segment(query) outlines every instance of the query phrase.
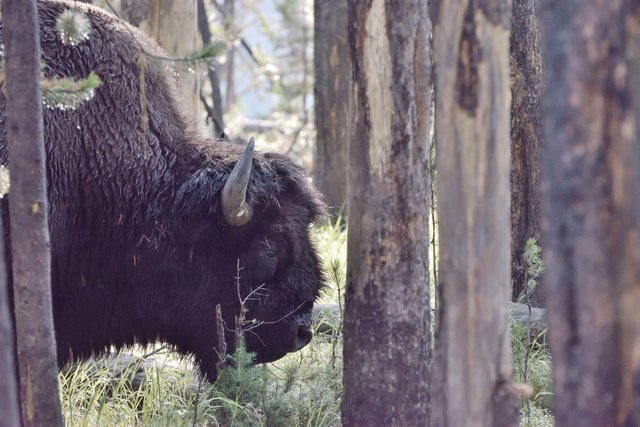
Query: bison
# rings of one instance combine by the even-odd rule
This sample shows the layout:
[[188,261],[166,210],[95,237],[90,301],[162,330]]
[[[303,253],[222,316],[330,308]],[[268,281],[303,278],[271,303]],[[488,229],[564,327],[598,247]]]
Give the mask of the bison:
[[[326,207],[300,167],[283,155],[253,152],[253,142],[245,148],[205,136],[178,98],[173,75],[165,71],[166,63],[156,59],[167,56],[151,38],[116,17],[94,6],[63,0],[40,0],[37,4],[45,76],[83,78],[93,71],[103,80],[92,99],[73,109],[45,108],[44,115],[52,263],[52,299],[59,365],[116,348],[162,341],[172,345],[180,353],[192,356],[202,371],[212,382],[217,376],[216,304],[221,306],[229,353],[234,349],[234,316],[240,315],[240,299],[246,299],[246,319],[256,326],[246,335],[247,350],[256,354],[256,363],[273,361],[306,345],[311,340],[311,311],[324,283],[320,262],[309,233],[310,225],[324,218]],[[82,8],[91,23],[90,38],[76,45],[63,44],[56,29],[57,16],[70,7]],[[0,159],[5,165],[8,159],[6,136],[6,100],[0,92]],[[2,208],[6,219],[8,210],[5,197]]]

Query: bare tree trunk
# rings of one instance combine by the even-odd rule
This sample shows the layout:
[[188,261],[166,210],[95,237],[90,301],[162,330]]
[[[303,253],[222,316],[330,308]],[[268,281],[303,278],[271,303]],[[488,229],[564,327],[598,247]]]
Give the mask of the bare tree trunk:
[[[540,40],[536,14],[536,0],[513,0],[512,30],[510,38],[511,62],[511,89],[512,95],[511,110],[511,246],[513,299],[517,299],[525,289],[525,269],[524,250],[527,239],[534,238],[540,242],[540,184],[542,133],[542,126],[540,108],[542,84],[542,63],[540,49]],[[542,303],[541,293],[542,283],[533,292],[532,299],[538,306]]]
[[[150,3],[149,14],[149,34],[156,39],[169,55],[177,57],[184,57],[198,49],[197,41],[198,37],[197,16],[197,5],[195,1],[175,0],[155,0]],[[178,66],[180,89],[186,104],[190,107],[193,113],[197,113],[200,109],[198,74],[187,67]]]
[[[199,46],[198,41],[197,3],[193,1],[171,0],[122,0],[121,17],[131,24],[140,28],[158,41],[170,57],[183,58],[197,50]],[[181,63],[172,64],[178,73],[179,92],[182,96],[186,106],[190,108],[192,113],[197,114],[201,111],[199,74],[188,65]]]
[[[225,68],[226,70],[226,93],[224,105],[226,113],[232,107],[236,100],[234,76],[234,68],[235,46],[232,42],[227,52],[227,60]],[[224,25],[227,36],[231,35],[231,31],[233,31],[233,23],[235,11],[235,0],[225,0],[223,7],[225,25]],[[235,39],[236,35],[234,34],[231,36]]]
[[507,303],[510,297],[510,246],[509,171],[510,149],[509,126],[509,52],[510,0],[500,0],[489,3],[476,0],[442,0],[435,34],[436,74],[436,122],[440,240],[440,280],[441,302],[436,339],[436,363],[434,369],[433,418],[436,426],[516,426],[518,418],[517,398],[513,395]]
[[4,240],[5,233],[2,216],[0,214],[0,397],[0,415],[2,418],[2,423],[6,423],[7,426],[18,426],[20,423],[20,414],[18,400],[18,391],[16,378],[17,369],[15,357],[15,333],[9,300],[7,267]]
[[348,12],[347,3],[343,0],[314,1],[314,22],[315,26],[314,49],[315,86],[314,91],[315,119],[317,135],[315,147],[314,182],[325,197],[334,214],[338,214],[346,202],[347,172],[347,151],[350,128],[351,70],[348,40]]
[[349,213],[348,262],[344,343],[344,380],[343,421],[345,426],[398,425],[428,424],[429,411],[428,395],[430,346],[428,244],[428,204],[429,200],[428,169],[431,98],[431,48],[429,42],[431,29],[426,0],[405,0],[397,2],[349,0],[349,36],[353,65],[353,128],[349,146],[350,166],[348,174]]
[[40,57],[39,32],[35,0],[2,0],[2,16],[4,33],[7,110],[6,126],[11,176],[10,218],[13,266],[13,283],[17,344],[23,424],[27,426],[53,426],[62,425],[57,376],[56,348],[54,335],[51,296],[50,257],[50,244],[47,218],[46,167],[43,134],[42,104],[40,89]]
[[[144,23],[147,27],[150,14],[150,0],[122,0],[120,16],[125,20],[134,26],[139,27]],[[144,28],[148,31],[148,27]]]
[[543,149],[543,225],[546,297],[550,327],[550,346],[554,363],[554,410],[558,426],[640,426],[640,226],[640,149],[638,145],[640,46],[640,5],[636,0],[553,2],[543,11],[545,78],[544,107],[545,143]]
[[[214,132],[217,137],[221,136],[224,132],[225,127],[224,124],[222,100],[219,77],[217,69],[217,60],[215,67],[208,66],[208,75],[211,88],[212,98],[212,106],[208,108],[208,104],[202,95],[202,101],[206,103],[208,112],[214,125]],[[209,45],[212,41],[212,36],[209,24],[206,10],[204,0],[197,0],[198,28],[204,45]]]

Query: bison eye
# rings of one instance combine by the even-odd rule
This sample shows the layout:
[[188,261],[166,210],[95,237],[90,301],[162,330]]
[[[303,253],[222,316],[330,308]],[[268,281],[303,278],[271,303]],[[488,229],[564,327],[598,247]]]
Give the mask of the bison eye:
[[272,258],[276,257],[277,253],[277,251],[273,248],[267,248],[264,253],[265,253],[266,256]]

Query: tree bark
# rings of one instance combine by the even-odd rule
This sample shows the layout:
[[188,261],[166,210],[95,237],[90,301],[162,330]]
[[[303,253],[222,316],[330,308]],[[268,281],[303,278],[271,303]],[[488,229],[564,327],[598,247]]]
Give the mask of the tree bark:
[[14,304],[23,424],[27,426],[51,426],[62,425],[57,376],[56,348],[53,327],[50,270],[50,244],[47,217],[47,206],[45,160],[41,95],[40,90],[40,58],[39,31],[35,0],[2,0],[2,15],[4,35],[7,110],[6,125],[11,177],[10,214],[10,227],[12,246]]
[[121,0],[121,11],[120,16],[125,20],[134,26],[139,27],[146,22],[148,26],[148,22],[150,14],[150,0]]
[[235,81],[234,76],[235,69],[234,65],[235,49],[235,41],[236,33],[232,35],[235,11],[235,0],[225,0],[223,7],[224,28],[228,38],[231,38],[232,43],[229,46],[227,53],[227,60],[225,68],[226,74],[226,90],[224,106],[226,113],[233,106],[236,101]]
[[427,424],[429,415],[428,388],[429,381],[430,345],[428,247],[428,178],[429,134],[431,115],[431,48],[429,42],[431,29],[426,0],[405,0],[397,2],[349,0],[349,39],[353,69],[353,124],[349,147],[350,167],[348,174],[349,215],[348,260],[344,344],[344,379],[343,422],[345,426],[396,425]]
[[7,426],[18,426],[20,423],[20,414],[18,400],[18,391],[16,379],[16,375],[17,369],[15,357],[15,331],[9,302],[7,265],[6,261],[4,239],[5,234],[2,218],[0,214],[0,397],[0,413],[2,417],[2,423],[6,423]]
[[[148,31],[167,52],[170,56],[179,57],[185,57],[198,49],[197,39],[197,5],[195,1],[173,0],[154,0],[150,2],[149,13],[149,26]],[[187,106],[191,108],[192,113],[198,113],[200,109],[198,73],[194,72],[191,66],[177,65],[176,69],[179,73],[180,92]]]
[[438,179],[441,302],[436,335],[436,362],[434,370],[433,417],[436,426],[515,426],[518,418],[517,398],[513,395],[507,303],[510,297],[510,246],[509,171],[510,149],[509,126],[509,53],[510,1],[442,0],[435,35],[435,60],[438,65],[436,77],[436,123]]
[[[216,66],[208,66],[208,74],[211,90],[212,106],[207,108],[212,121],[213,121],[214,132],[216,137],[223,135],[225,131],[223,114],[222,99],[220,88],[220,82],[216,64]],[[212,41],[212,36],[209,24],[206,10],[204,0],[197,0],[198,29],[204,45],[209,45]]]
[[639,232],[640,210],[640,150],[638,143],[640,84],[640,7],[637,1],[614,0],[610,1],[552,2],[543,11],[545,77],[543,109],[545,143],[543,149],[543,226],[546,297],[550,327],[550,346],[554,363],[554,410],[558,426],[625,426],[640,425],[640,254]]
[[348,12],[347,3],[343,0],[329,0],[314,2],[315,35],[314,40],[314,63],[315,73],[314,102],[315,108],[316,138],[313,176],[315,184],[325,197],[334,215],[339,214],[343,208],[347,197],[347,151],[350,128],[351,70],[348,40]]
[[[513,300],[517,299],[526,288],[524,251],[526,242],[529,238],[534,238],[540,242],[540,184],[542,133],[542,127],[540,107],[542,84],[542,63],[540,49],[540,40],[536,14],[536,0],[513,0],[512,29],[510,40],[511,62],[511,205],[511,247]],[[542,283],[539,283],[532,295],[532,301],[538,305],[542,305]]]

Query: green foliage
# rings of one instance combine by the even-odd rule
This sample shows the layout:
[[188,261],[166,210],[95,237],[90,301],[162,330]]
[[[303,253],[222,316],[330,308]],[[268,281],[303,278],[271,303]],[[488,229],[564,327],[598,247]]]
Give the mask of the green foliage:
[[89,39],[92,28],[88,17],[83,11],[77,8],[69,8],[60,13],[56,22],[56,29],[61,40],[65,45],[76,46],[86,40]]
[[214,59],[220,56],[224,53],[225,47],[224,43],[217,41],[208,44],[197,50],[188,55],[187,59],[195,61],[204,60],[209,60]]
[[94,97],[95,91],[101,84],[101,80],[96,74],[92,72],[86,78],[77,80],[69,78],[56,79],[52,78],[47,78],[42,81],[42,97],[44,105],[48,108],[57,108],[63,110],[78,108],[81,104],[90,100]]
[[[78,108],[81,104],[92,99],[95,95],[95,91],[102,83],[99,77],[93,71],[85,78],[76,80],[71,78],[42,78],[41,82],[42,98],[44,106],[51,109],[69,110]],[[61,12],[57,19],[56,28],[62,42],[71,46],[76,46],[91,36],[91,24],[85,13],[79,9],[71,8]],[[4,74],[5,58],[4,45],[0,44],[0,88],[4,83]],[[43,71],[47,68],[44,62],[41,67]]]
[[526,303],[530,295],[532,294],[536,287],[539,279],[541,277],[544,270],[544,266],[541,254],[542,250],[535,238],[529,238],[526,242],[524,250],[525,274],[526,285],[522,293],[518,297],[518,302],[522,303]]
[[[529,383],[533,388],[533,396],[528,400],[523,400],[521,406],[521,425],[534,427],[541,426],[554,426],[554,421],[550,411],[553,396],[551,380],[552,376],[551,357],[545,341],[547,331],[531,331],[530,326],[514,322],[511,328],[513,369],[514,373],[514,380],[519,383]],[[542,258],[542,250],[535,239],[529,238],[525,245],[524,252],[526,285],[522,293],[518,298],[518,302],[529,304],[529,300],[536,287],[544,269]]]
[[204,397],[207,401],[218,402],[215,419],[222,425],[261,425],[255,422],[261,419],[263,412],[256,402],[261,402],[263,397],[266,393],[266,387],[268,379],[266,370],[262,367],[251,366],[255,355],[247,352],[244,341],[230,357],[230,364],[226,369],[219,373],[219,377],[214,387],[206,387]]
[[[528,333],[527,326],[520,323],[514,322],[511,327],[512,354],[513,364],[514,378],[516,382],[521,383],[525,382],[524,374],[525,372],[525,362],[527,366],[527,375],[526,382],[532,386],[534,391],[531,401],[537,405],[548,409],[550,406],[552,393],[551,390],[551,360],[547,345],[544,340],[546,331],[539,333],[531,340],[531,344],[528,344]],[[527,347],[530,348],[527,355]]]
[[521,419],[521,427],[552,427],[555,425],[554,418],[549,409],[545,409],[535,405],[531,407],[530,415],[528,417],[524,416]]
[[148,365],[146,369],[147,380],[139,387],[134,387],[134,378],[141,364],[133,363],[117,375],[110,371],[104,363],[91,361],[81,364],[75,365],[59,374],[62,407],[66,426],[121,425],[177,425],[185,413],[184,408],[188,407],[189,398],[185,391],[189,388],[190,377],[185,369],[160,365]]

